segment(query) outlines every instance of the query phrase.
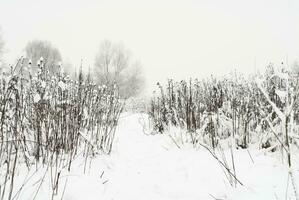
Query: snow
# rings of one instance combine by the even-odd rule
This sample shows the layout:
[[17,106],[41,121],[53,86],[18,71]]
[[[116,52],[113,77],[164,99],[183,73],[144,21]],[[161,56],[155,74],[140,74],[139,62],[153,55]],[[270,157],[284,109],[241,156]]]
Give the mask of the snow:
[[66,88],[66,86],[64,82],[60,81],[59,80],[58,85],[61,89],[63,92]]
[[46,87],[46,82],[44,81],[41,82],[41,87],[44,88]]
[[286,117],[284,113],[281,111],[280,110],[270,99],[269,95],[266,92],[262,85],[262,81],[260,79],[256,79],[256,82],[259,89],[260,89],[264,96],[267,100],[268,102],[274,110],[275,112],[282,121],[286,121]]
[[40,100],[41,99],[39,94],[37,92],[34,96],[34,100],[33,98],[34,102],[34,103],[38,103]]
[[279,97],[281,100],[285,102],[285,100],[287,97],[287,92],[285,91],[281,91],[283,90],[276,89],[275,92]]
[[275,70],[274,75],[275,75],[281,79],[286,80],[288,80],[289,76],[286,72],[282,72],[280,71],[276,68],[274,68]]
[[[247,150],[234,150],[237,177],[243,183],[244,187],[239,185],[235,188],[231,186],[227,180],[219,163],[203,148],[196,150],[190,145],[185,144],[178,147],[167,134],[148,135],[143,133],[144,127],[141,118],[145,119],[147,115],[125,113],[121,115],[120,123],[117,129],[115,141],[111,155],[100,155],[88,162],[86,171],[84,174],[84,160],[78,157],[74,162],[72,172],[62,171],[58,194],[54,199],[61,199],[65,182],[67,182],[63,199],[68,200],[95,199],[110,200],[115,199],[120,200],[124,199],[163,200],[173,199],[180,200],[217,199],[251,199],[285,199],[287,187],[288,171],[286,164],[282,163],[280,152],[272,153],[263,153],[255,147],[250,148],[248,154]],[[27,182],[20,194],[19,199],[32,199],[46,169],[42,168]],[[45,176],[45,180],[36,199],[51,199],[50,190],[51,184],[49,171]],[[293,155],[295,180],[299,180],[299,159]],[[17,175],[18,184],[22,184],[27,172],[26,168]],[[290,181],[287,194],[290,199],[295,199]],[[231,154],[225,151],[229,160]],[[33,174],[35,170],[31,170],[28,174]],[[253,160],[250,159],[249,153]]]

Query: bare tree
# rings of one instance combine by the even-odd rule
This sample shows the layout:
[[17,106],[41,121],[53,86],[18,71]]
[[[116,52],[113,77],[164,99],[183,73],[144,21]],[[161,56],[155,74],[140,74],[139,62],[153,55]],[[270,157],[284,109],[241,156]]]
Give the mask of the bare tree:
[[123,95],[127,98],[134,96],[136,96],[141,93],[145,83],[145,79],[142,72],[142,67],[140,63],[141,62],[134,62],[131,67],[127,70],[125,72],[124,80],[125,84],[120,88]]
[[143,87],[144,81],[142,74],[142,70],[140,62],[131,62],[131,55],[129,51],[121,44],[114,44],[110,41],[106,40],[101,43],[99,51],[96,56],[95,63],[95,72],[96,78],[98,83],[110,85],[115,84],[119,88],[120,94],[123,98],[127,98],[138,95]]
[[51,44],[51,42],[47,41],[37,40],[33,40],[28,43],[25,48],[25,52],[26,52],[28,58],[31,59],[33,64],[37,63],[41,57],[43,59],[44,65],[48,67],[50,72],[54,73],[58,72],[59,68],[58,63],[63,60],[62,59],[61,55],[58,49]]

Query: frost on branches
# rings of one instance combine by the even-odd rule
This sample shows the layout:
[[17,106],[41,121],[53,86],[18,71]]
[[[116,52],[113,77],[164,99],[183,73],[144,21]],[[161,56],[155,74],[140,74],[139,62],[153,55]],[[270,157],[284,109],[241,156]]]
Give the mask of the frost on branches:
[[[233,150],[240,148],[247,149],[251,145],[257,146],[262,149],[273,152],[279,150],[282,152],[282,157],[286,157],[286,162],[290,170],[290,175],[292,178],[291,150],[291,146],[298,146],[299,133],[298,132],[299,117],[298,100],[298,74],[287,70],[283,67],[274,67],[271,63],[267,68],[264,74],[254,74],[247,77],[241,74],[233,73],[221,78],[213,78],[201,80],[192,80],[176,82],[170,79],[165,87],[158,83],[158,92],[155,92],[151,100],[151,105],[148,111],[149,117],[152,127],[152,134],[158,134],[167,133],[172,139],[178,147],[187,143],[191,143],[196,148],[203,147],[209,151],[215,159],[219,162],[235,183],[239,181],[236,176]],[[232,164],[226,163],[227,159],[222,152],[224,147],[230,147]],[[178,127],[182,131],[178,135],[173,131],[172,127]],[[297,186],[293,181],[294,188]],[[299,190],[294,189],[295,192]]]
[[298,138],[298,132],[295,131],[298,126],[299,121],[298,108],[298,75],[286,70],[282,67],[276,69],[273,65],[269,65],[265,73],[252,75],[246,78],[243,74],[232,73],[227,76],[218,79],[213,78],[202,80],[193,80],[177,82],[169,79],[165,88],[158,83],[158,92],[154,93],[151,102],[151,106],[148,112],[153,128],[153,133],[163,133],[171,126],[179,127],[185,130],[185,137],[183,142],[191,142],[195,147],[198,142],[204,142],[215,148],[220,141],[233,138],[233,145],[242,148],[246,148],[253,143],[258,143],[261,148],[270,148],[273,152],[282,143],[297,142],[294,138]]
[[[32,63],[22,58],[18,62],[10,71],[2,74],[0,82],[0,172],[8,172],[4,174],[0,174],[0,199],[11,199],[13,194],[14,176],[18,169],[19,163],[25,163],[29,170],[33,165],[37,166],[44,165],[52,167],[55,166],[56,172],[53,178],[58,184],[60,171],[64,168],[70,170],[73,159],[80,153],[86,158],[98,154],[108,154],[111,152],[114,135],[122,107],[122,104],[118,97],[118,93],[115,87],[99,87],[83,75],[81,71],[77,80],[72,80],[67,76],[60,73],[55,75],[50,74],[42,59],[39,60],[37,65],[38,71],[32,72]],[[53,186],[53,196],[55,192],[55,183]]]

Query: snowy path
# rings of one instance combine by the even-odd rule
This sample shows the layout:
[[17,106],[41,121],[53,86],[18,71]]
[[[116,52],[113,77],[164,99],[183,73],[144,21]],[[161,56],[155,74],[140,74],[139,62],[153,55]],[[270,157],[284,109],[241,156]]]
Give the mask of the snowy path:
[[[239,173],[239,179],[243,181],[246,186],[232,189],[218,163],[204,150],[196,151],[191,148],[178,149],[167,136],[163,135],[148,136],[143,134],[141,125],[139,122],[140,114],[122,116],[117,133],[113,152],[111,156],[105,156],[93,161],[89,174],[83,177],[80,177],[80,181],[68,185],[68,190],[73,192],[66,192],[66,199],[111,199],[120,200],[124,199],[135,200],[160,200],[175,199],[188,200],[215,199],[213,198],[226,199],[285,199],[285,195],[287,182],[287,172],[283,165],[278,164],[279,159],[261,155],[257,156],[253,154],[255,164],[253,164],[246,151],[240,151],[236,156],[237,173]],[[288,193],[293,193],[290,188]]]
[[[197,151],[189,147],[177,148],[167,135],[154,135],[148,136],[144,134],[141,124],[139,122],[140,114],[124,114],[121,119],[116,134],[115,142],[111,156],[99,156],[92,161],[88,168],[87,173],[83,173],[84,160],[79,160],[75,161],[71,172],[64,172],[61,178],[59,193],[62,193],[65,181],[67,180],[67,185],[63,199],[68,200],[164,200],[212,200],[216,198],[221,199],[248,200],[257,199],[265,200],[270,199],[285,199],[287,184],[287,170],[281,163],[279,153],[264,155],[252,150],[253,163],[248,155],[247,151],[241,150],[235,151],[237,177],[244,183],[245,187],[238,187],[235,189],[230,186],[222,170],[219,165],[206,150],[202,149]],[[20,199],[32,199],[32,195],[36,188],[34,181],[24,188]],[[50,199],[48,184],[41,188],[37,199]],[[291,185],[289,185],[288,196],[292,196],[293,192]],[[45,183],[50,183],[50,180],[45,180]],[[57,199],[62,199],[57,196]]]
[[[212,199],[211,195],[219,197],[227,189],[223,173],[217,163],[205,152],[197,152],[191,149],[179,150],[169,139],[162,135],[148,136],[142,132],[142,127],[138,120],[140,115],[137,114],[124,117],[121,119],[111,157],[100,158],[92,163],[90,174],[94,174],[89,177],[85,180],[81,179],[80,183],[76,184],[79,190],[82,181],[87,183],[82,185],[93,185],[92,188],[84,187],[86,191],[81,193],[71,194],[67,193],[67,199],[83,199],[84,195],[88,194],[88,199],[147,199],[157,200],[160,199],[197,199]],[[213,171],[218,174],[223,178],[212,180],[208,171]],[[77,189],[71,188],[74,184],[70,184],[67,189],[73,191]],[[103,170],[105,171],[101,181],[100,176]],[[215,191],[214,187],[217,187],[217,191]],[[95,185],[99,185],[97,189]]]
[[[141,125],[136,120],[136,116],[129,116],[133,118],[125,120],[120,124],[119,135],[115,149],[116,153],[115,158],[119,159],[115,168],[115,172],[112,177],[113,186],[108,193],[117,196],[113,199],[203,199],[210,198],[208,192],[209,190],[209,177],[205,170],[213,170],[219,171],[219,168],[213,169],[209,165],[203,158],[200,154],[194,156],[186,157],[186,152],[179,151],[165,136],[158,135],[152,136],[147,136],[143,134]],[[199,185],[197,180],[201,180],[205,184]],[[203,173],[196,173],[202,168]],[[216,186],[217,183],[210,183]],[[189,154],[192,154],[192,149]]]

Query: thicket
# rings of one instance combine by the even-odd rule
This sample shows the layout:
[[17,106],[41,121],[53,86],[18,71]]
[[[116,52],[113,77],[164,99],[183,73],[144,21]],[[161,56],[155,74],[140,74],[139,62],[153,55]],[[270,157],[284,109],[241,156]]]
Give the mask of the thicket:
[[54,171],[53,176],[53,192],[52,199],[57,192],[60,172],[64,168],[71,170],[72,162],[75,157],[82,154],[86,159],[97,154],[108,154],[111,152],[115,131],[122,108],[122,104],[118,96],[116,87],[103,85],[99,86],[92,82],[90,75],[84,76],[81,69],[76,80],[72,80],[61,72],[54,75],[49,72],[49,66],[45,66],[42,59],[38,63],[38,71],[32,72],[33,65],[22,58],[9,71],[2,74],[0,78],[0,173],[0,199],[14,199],[19,192],[14,187],[14,180],[16,172],[21,165],[25,163],[29,170],[32,166],[37,166],[44,165]]
[[[247,77],[241,74],[233,73],[221,78],[210,78],[202,80],[193,80],[176,82],[169,79],[165,87],[158,83],[158,92],[155,92],[151,100],[150,108],[148,110],[149,119],[152,129],[152,134],[160,134],[167,133],[178,148],[185,143],[191,143],[195,148],[204,147],[216,159],[223,170],[230,184],[235,187],[238,184],[243,185],[241,181],[237,178],[235,165],[234,148],[241,148],[246,149],[252,161],[253,161],[248,148],[251,144],[258,144],[259,148],[264,148],[268,151],[272,151],[281,150],[282,158],[286,157],[287,164],[289,168],[289,177],[291,177],[296,198],[299,199],[296,187],[296,182],[294,178],[292,170],[291,147],[296,146],[299,148],[298,142],[299,138],[298,126],[299,122],[299,102],[298,98],[299,86],[299,74],[286,70],[283,66],[278,68],[271,63],[263,73],[254,74]],[[180,130],[179,134],[173,131],[172,127],[176,127]],[[226,146],[230,150],[228,155],[225,154],[224,149]]]
[[[163,86],[158,83],[158,89],[153,95],[148,113],[153,129],[153,133],[162,133],[169,129],[170,126],[175,126],[185,130],[186,140],[196,146],[198,142],[206,141],[214,149],[220,141],[232,137],[235,141],[237,147],[246,148],[252,143],[259,142],[260,146],[265,148],[272,147],[273,150],[287,139],[295,143],[299,133],[296,128],[299,122],[298,95],[298,74],[287,70],[283,67],[276,68],[272,63],[266,69],[264,73],[259,73],[245,77],[243,74],[233,73],[221,78],[215,78],[213,77],[201,80],[183,80],[179,82],[172,80],[168,80],[167,85]],[[285,132],[286,128],[290,134],[286,137]],[[286,119],[280,115],[286,115]]]

